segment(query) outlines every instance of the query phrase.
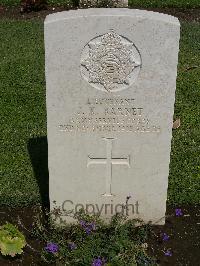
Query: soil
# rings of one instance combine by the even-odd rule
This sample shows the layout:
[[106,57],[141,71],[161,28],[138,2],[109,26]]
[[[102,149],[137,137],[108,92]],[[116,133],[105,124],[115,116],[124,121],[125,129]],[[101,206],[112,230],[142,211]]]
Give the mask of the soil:
[[[172,265],[181,266],[196,266],[200,265],[200,206],[186,206],[181,208],[183,212],[183,216],[179,217],[175,216],[175,209],[171,207],[167,208],[166,222],[164,226],[153,226],[153,231],[151,236],[149,240],[149,251],[151,255],[155,256],[158,260],[159,265],[167,265],[174,266]],[[168,241],[162,241],[162,234],[165,233],[170,237]],[[164,255],[164,251],[168,250],[168,249],[172,251],[172,256],[168,257]]]
[[[44,20],[45,17],[49,14],[57,12],[60,12],[68,9],[67,7],[57,6],[49,6],[46,10],[34,11],[26,13],[20,13],[20,7],[9,7],[1,6],[0,4],[0,18],[7,18],[11,19],[24,20],[36,19],[36,18]],[[148,8],[144,10],[149,10],[153,11],[167,14],[172,15],[178,17],[182,22],[182,20],[187,21],[191,21],[200,22],[200,8],[194,9],[188,9],[168,8]]]
[[[186,206],[181,208],[183,212],[182,216],[176,218],[174,208],[170,207],[167,208],[166,222],[164,226],[160,226],[156,225],[152,226],[152,232],[148,241],[148,253],[156,258],[159,265],[164,266],[168,265],[169,266],[198,266],[200,259],[200,206]],[[35,216],[39,211],[39,206],[34,206],[32,207],[16,208],[14,209],[6,207],[0,207],[0,225],[4,224],[7,221],[12,223],[18,226],[19,230],[25,234],[27,245],[24,249],[24,253],[16,258],[4,257],[0,256],[0,266],[15,266],[44,265],[40,260],[40,254],[46,243],[42,243],[40,240],[34,239],[31,235],[32,224]],[[170,237],[168,241],[162,241],[162,233],[166,233]],[[164,251],[169,249],[172,251],[172,256],[165,256]]]

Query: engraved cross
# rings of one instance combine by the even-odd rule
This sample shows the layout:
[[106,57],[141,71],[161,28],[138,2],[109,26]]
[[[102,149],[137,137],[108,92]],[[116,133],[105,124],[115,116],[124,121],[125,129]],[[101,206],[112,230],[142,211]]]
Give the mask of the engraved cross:
[[87,167],[88,167],[93,164],[105,164],[106,166],[106,192],[102,195],[105,196],[113,196],[112,191],[111,193],[112,174],[112,165],[125,165],[129,167],[130,169],[130,156],[128,156],[125,158],[113,158],[112,155],[112,146],[114,138],[103,138],[106,142],[106,158],[92,158],[89,156],[88,155]]

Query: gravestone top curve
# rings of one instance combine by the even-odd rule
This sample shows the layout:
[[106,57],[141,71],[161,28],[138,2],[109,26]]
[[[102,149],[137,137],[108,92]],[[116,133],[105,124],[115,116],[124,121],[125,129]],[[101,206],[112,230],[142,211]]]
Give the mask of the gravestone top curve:
[[66,11],[54,13],[47,16],[45,20],[45,24],[48,23],[56,22],[60,20],[71,19],[74,17],[75,19],[79,17],[96,16],[94,15],[101,16],[116,16],[114,15],[121,16],[125,16],[142,17],[140,18],[146,17],[147,19],[160,20],[164,22],[180,25],[178,18],[177,18],[173,16],[161,13],[150,11],[134,9],[122,8],[115,8],[111,9],[107,8],[92,8],[88,9],[82,9]]

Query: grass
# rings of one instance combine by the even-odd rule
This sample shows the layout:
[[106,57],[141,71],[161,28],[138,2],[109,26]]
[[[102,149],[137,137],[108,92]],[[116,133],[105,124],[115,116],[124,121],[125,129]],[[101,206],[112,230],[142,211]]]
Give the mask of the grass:
[[[166,7],[187,8],[200,8],[200,1],[198,0],[168,0],[162,1],[164,0],[129,0],[129,6],[134,7],[145,8],[149,7],[153,8],[157,7],[161,8]],[[70,2],[78,2],[78,0],[47,0],[48,3],[51,4],[63,5],[67,4]],[[16,6],[20,4],[20,0],[0,0],[0,4],[10,6]]]
[[41,22],[7,21],[0,21],[0,49],[1,53],[0,72],[1,101],[0,108],[2,117],[0,128],[2,139],[2,143],[0,147],[1,168],[0,189],[0,204],[22,205],[39,201],[39,190],[37,181],[34,175],[28,150],[28,143],[30,139],[46,135],[46,121],[45,98],[44,54],[43,41],[43,26]]
[[173,132],[172,148],[170,169],[169,188],[169,201],[174,204],[193,203],[200,203],[200,156],[199,158],[200,150],[200,71],[200,45],[199,41],[200,35],[200,25],[195,23],[187,24],[185,22],[182,26],[179,59],[176,96],[175,113],[175,117],[180,117],[181,121],[181,127]]
[[172,8],[199,8],[200,6],[200,1],[198,0],[160,0],[129,0],[129,5],[130,7],[145,8],[167,8],[165,7]]
[[[0,105],[1,118],[0,129],[1,134],[0,157],[1,162],[0,175],[0,205],[21,206],[33,204],[44,201],[44,196],[48,198],[47,169],[46,121],[45,94],[44,55],[43,32],[43,26],[42,22],[36,20],[28,21],[22,21],[0,20],[0,85],[1,89],[0,94],[1,98]],[[183,23],[182,26],[177,85],[175,112],[175,117],[180,117],[181,121],[181,127],[173,131],[173,135],[168,194],[170,203],[174,205],[200,203],[200,161],[199,157],[200,145],[200,82],[199,78],[200,74],[200,28],[198,23]],[[186,70],[191,67],[195,67],[188,70]]]
[[[50,5],[66,5],[70,3],[77,3],[77,0],[47,0],[47,3]],[[19,6],[21,1],[22,0],[0,0],[0,5],[9,6]]]

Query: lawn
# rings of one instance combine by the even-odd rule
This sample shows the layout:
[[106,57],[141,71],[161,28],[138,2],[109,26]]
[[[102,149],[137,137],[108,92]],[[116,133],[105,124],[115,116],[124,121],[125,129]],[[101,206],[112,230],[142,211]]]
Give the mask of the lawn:
[[[1,135],[0,156],[1,163],[0,176],[0,205],[19,206],[32,205],[48,198],[47,165],[46,124],[45,93],[44,56],[43,24],[40,20],[22,21],[0,20],[0,52],[1,56],[0,65],[0,71],[1,99],[0,104],[1,120],[0,129]],[[182,23],[176,96],[175,113],[175,118],[181,118],[181,127],[173,131],[173,135],[168,194],[169,198],[169,203],[175,205],[200,203],[200,128],[200,82],[199,78],[200,74],[200,25],[197,23]]]
[[0,204],[18,205],[39,202],[39,190],[37,181],[34,177],[33,169],[28,150],[28,143],[30,139],[46,135],[46,121],[45,98],[44,54],[43,39],[43,25],[41,22],[15,21],[0,21],[0,49],[1,53],[0,70],[1,94],[1,129],[2,143],[0,147],[1,151],[1,167],[0,190]]
[[198,0],[161,0],[129,0],[129,6],[133,7],[144,8],[152,7],[153,8],[157,7],[162,8],[170,7],[183,8],[195,8],[200,7],[200,1]]

